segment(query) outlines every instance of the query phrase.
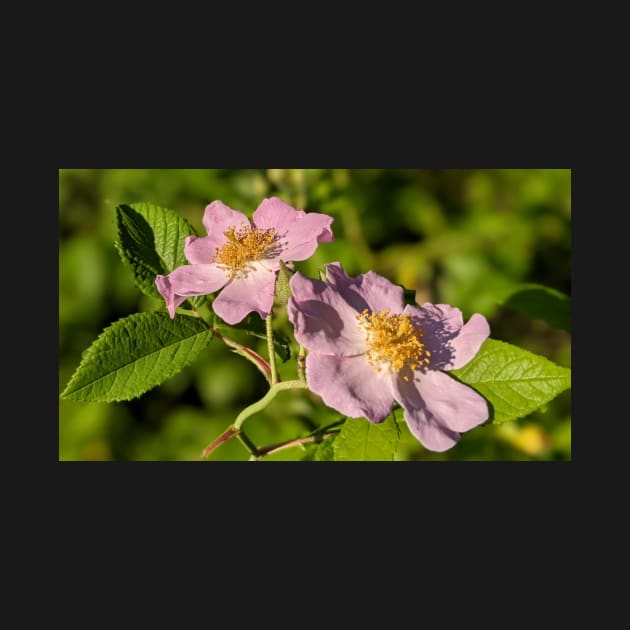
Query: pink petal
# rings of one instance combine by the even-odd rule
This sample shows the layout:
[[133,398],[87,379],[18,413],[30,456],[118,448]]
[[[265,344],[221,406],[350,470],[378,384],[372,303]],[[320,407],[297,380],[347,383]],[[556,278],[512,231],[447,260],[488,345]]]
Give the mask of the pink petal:
[[475,355],[484,341],[490,334],[489,326],[484,316],[475,313],[464,327],[461,310],[446,304],[435,305],[428,303],[419,308],[407,304],[404,312],[410,314],[414,323],[422,328],[424,332],[423,341],[427,350],[431,351],[431,359],[430,368],[439,370],[459,368],[469,362]]
[[231,227],[237,227],[241,224],[250,225],[248,218],[242,213],[232,209],[220,201],[217,200],[208,205],[205,209],[202,221],[208,235],[217,238],[222,235]]
[[175,318],[175,311],[186,299],[186,297],[178,296],[173,291],[170,282],[169,277],[164,275],[156,275],[156,285],[159,292],[165,299],[168,312],[171,319]]
[[392,314],[400,314],[404,306],[403,291],[402,287],[395,285],[385,278],[372,271],[353,277],[347,275],[340,262],[326,264],[326,273],[328,282],[343,295],[345,299],[359,311],[367,307],[370,311],[379,312],[388,308]]
[[459,335],[452,340],[451,344],[454,350],[454,358],[442,369],[457,369],[465,365],[472,360],[479,350],[481,346],[490,334],[490,327],[485,317],[480,314],[476,313],[471,316],[469,320],[460,330]]
[[214,234],[210,236],[204,237],[189,236],[185,239],[184,252],[187,260],[192,264],[208,264],[212,259],[217,248],[223,245],[227,240],[223,234]]
[[304,213],[298,211],[296,221],[288,228],[284,237],[285,247],[282,253],[282,258],[288,260],[299,261],[308,259],[316,250],[319,243],[330,242],[333,240],[332,232],[329,228],[334,219],[328,215],[317,213]]
[[393,389],[396,400],[403,406],[405,420],[411,433],[415,436],[424,447],[431,451],[440,452],[448,450],[458,442],[460,435],[442,424],[428,411],[413,381],[407,382],[399,378],[394,381]]
[[225,322],[232,325],[238,323],[251,312],[256,311],[264,320],[272,310],[275,288],[276,274],[259,263],[252,263],[249,271],[244,278],[236,277],[226,286],[213,303],[213,309]]
[[[318,238],[318,243],[328,243],[334,241],[334,236],[329,224],[320,234]],[[327,217],[329,215],[321,214],[319,215],[323,217]],[[331,217],[331,223],[335,220]],[[315,212],[310,214],[316,214]]]
[[291,277],[290,284],[292,295],[288,303],[288,316],[294,327],[296,341],[308,349],[326,354],[350,356],[365,353],[365,336],[359,327],[356,317],[359,312],[344,300],[342,295],[322,281],[310,279],[297,272]]
[[400,376],[394,383],[394,396],[405,410],[405,418],[411,431],[427,449],[435,451],[445,451],[459,440],[459,433],[469,430],[487,420],[489,416],[488,405],[484,398],[471,388],[438,371],[429,371],[425,373],[415,372],[413,380],[405,381]]
[[266,229],[274,228],[278,234],[282,234],[286,232],[290,225],[294,223],[297,218],[297,210],[277,197],[271,197],[263,200],[253,214],[253,223],[257,228]]
[[166,276],[162,275],[156,276],[156,285],[161,295],[165,298],[170,317],[174,318],[176,308],[188,297],[206,295],[216,291],[226,284],[228,278],[224,271],[210,264],[202,265],[187,265],[178,267]]
[[450,429],[461,433],[469,430],[486,421],[489,416],[488,404],[484,398],[472,388],[456,380],[443,372],[430,370],[425,373],[416,372],[414,382],[427,409],[439,422]]
[[368,363],[365,355],[353,357],[343,357],[327,355],[311,352],[306,356],[306,375],[308,387],[323,399],[325,404],[351,418],[365,417],[373,423],[379,423],[389,415],[394,398],[392,391],[392,379],[388,372],[377,373]]
[[302,210],[298,211],[278,198],[274,197],[262,202],[253,215],[253,222],[256,227],[266,229],[275,228],[282,250],[280,257],[284,260],[306,260],[316,251],[318,243],[330,242],[334,239],[330,228],[333,218],[327,215],[318,213],[306,213]]

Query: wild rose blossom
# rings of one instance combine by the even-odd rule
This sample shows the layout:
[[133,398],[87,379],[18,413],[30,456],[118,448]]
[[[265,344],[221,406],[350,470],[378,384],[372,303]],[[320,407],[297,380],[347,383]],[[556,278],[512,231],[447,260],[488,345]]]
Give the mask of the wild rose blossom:
[[330,228],[333,218],[328,215],[297,210],[278,198],[264,199],[254,213],[252,224],[242,212],[235,211],[220,201],[214,201],[206,207],[203,218],[206,237],[191,236],[186,239],[184,253],[190,265],[180,266],[167,275],[157,275],[156,280],[157,289],[165,299],[170,317],[174,319],[175,309],[189,297],[210,294],[223,289],[213,303],[214,312],[229,324],[236,324],[254,310],[264,319],[272,310],[276,277],[281,262],[306,260],[314,253],[319,243],[331,242],[334,238]]
[[353,278],[346,274],[340,263],[327,264],[326,282],[308,278],[297,272],[290,280],[291,296],[288,305],[289,318],[294,327],[296,340],[309,351],[306,360],[306,377],[309,388],[320,396],[328,406],[349,417],[365,417],[373,423],[380,423],[389,415],[394,400],[404,408],[404,417],[413,435],[430,451],[446,451],[459,440],[460,435],[485,421],[489,414],[486,400],[471,388],[457,381],[440,370],[459,369],[472,359],[490,333],[488,322],[481,314],[475,314],[464,325],[461,310],[448,305],[427,303],[420,307],[404,305],[402,288],[371,271]]

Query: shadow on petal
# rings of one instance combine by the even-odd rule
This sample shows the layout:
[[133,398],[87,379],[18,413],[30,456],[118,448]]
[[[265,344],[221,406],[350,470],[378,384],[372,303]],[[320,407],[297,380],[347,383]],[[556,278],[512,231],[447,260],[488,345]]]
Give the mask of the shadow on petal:
[[[322,332],[328,336],[335,338],[340,336],[341,332],[344,328],[344,323],[336,310],[329,305],[317,300],[306,300],[299,303],[299,309],[304,316],[303,325],[303,332],[310,334]],[[315,293],[319,292],[315,286]]]
[[424,334],[421,341],[425,344],[425,349],[431,353],[430,360],[430,369],[438,370],[443,369],[453,361],[455,357],[455,350],[451,342],[459,335],[460,329],[454,330],[447,320],[437,319],[431,314],[421,309],[414,309],[412,316],[412,322],[423,330]]

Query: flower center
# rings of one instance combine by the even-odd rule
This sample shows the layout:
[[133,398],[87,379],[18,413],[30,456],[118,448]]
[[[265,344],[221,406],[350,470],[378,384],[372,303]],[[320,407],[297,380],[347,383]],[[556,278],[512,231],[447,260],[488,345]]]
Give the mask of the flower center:
[[[406,367],[412,370],[429,365],[431,353],[426,349],[420,338],[425,334],[419,327],[414,326],[409,315],[405,314],[397,315],[389,313],[389,308],[376,313],[365,310],[356,316],[359,326],[366,332],[367,354],[369,363],[379,372],[383,367],[399,372]],[[404,380],[409,380],[407,375]]]
[[255,261],[275,253],[276,247],[274,247],[276,240],[275,228],[263,229],[241,223],[240,227],[232,227],[223,233],[228,240],[225,244],[216,250],[211,261],[234,275],[242,273],[250,262]]

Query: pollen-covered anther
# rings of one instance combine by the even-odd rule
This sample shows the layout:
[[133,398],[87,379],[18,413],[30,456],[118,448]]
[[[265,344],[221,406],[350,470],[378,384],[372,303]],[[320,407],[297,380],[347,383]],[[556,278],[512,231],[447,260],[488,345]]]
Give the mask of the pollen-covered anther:
[[276,244],[276,232],[274,228],[266,229],[257,228],[242,223],[238,228],[233,226],[224,233],[227,239],[226,243],[215,251],[211,261],[224,268],[233,275],[237,275],[245,269],[250,262],[259,260],[273,251]]
[[390,310],[386,309],[376,313],[365,310],[356,316],[359,326],[366,332],[367,357],[370,364],[379,372],[384,366],[398,372],[406,367],[412,370],[429,366],[431,353],[426,349],[420,338],[425,334],[421,329],[413,324],[409,315],[405,314],[398,315],[390,314]]

